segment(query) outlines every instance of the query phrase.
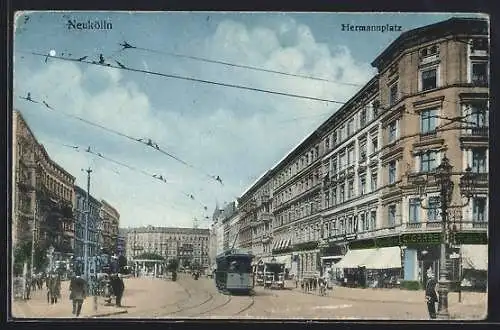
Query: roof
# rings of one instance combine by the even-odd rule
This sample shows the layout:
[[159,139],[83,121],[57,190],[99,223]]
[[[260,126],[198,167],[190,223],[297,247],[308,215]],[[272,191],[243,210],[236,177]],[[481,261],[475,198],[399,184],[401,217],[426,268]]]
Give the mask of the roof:
[[125,228],[119,228],[124,233],[162,233],[183,234],[190,234],[209,235],[210,230],[202,228],[190,228],[168,227],[162,227],[149,226],[145,227]]
[[468,34],[472,34],[476,33],[481,34],[488,34],[488,22],[486,19],[453,17],[453,18],[433,24],[407,31],[403,33],[395,40],[372,62],[372,66],[377,67],[381,71],[387,64],[389,58],[400,51],[413,46],[420,42],[420,38],[424,37],[430,40],[449,35]]

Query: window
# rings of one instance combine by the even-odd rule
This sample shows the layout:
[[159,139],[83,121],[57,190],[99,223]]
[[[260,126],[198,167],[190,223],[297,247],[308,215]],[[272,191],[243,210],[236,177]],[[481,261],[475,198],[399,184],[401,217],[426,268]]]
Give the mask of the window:
[[364,161],[366,158],[367,147],[366,142],[362,142],[359,149],[360,153],[360,158],[359,156],[360,161]]
[[389,184],[393,184],[396,180],[396,161],[394,160],[390,162],[389,162],[388,166],[389,176]]
[[351,147],[348,151],[348,166],[349,166],[353,165],[354,161],[354,147]]
[[373,191],[377,189],[377,178],[378,178],[376,169],[373,169],[371,173],[371,190]]
[[438,221],[439,221],[439,209],[438,211],[439,205],[439,197],[435,196],[429,198],[428,202],[427,217],[429,222]]
[[325,140],[325,149],[328,150],[330,149],[330,137],[328,136]]
[[336,146],[337,140],[337,131],[334,131],[331,137],[332,140],[331,145],[332,143],[332,148]]
[[431,151],[424,153],[420,156],[420,172],[428,172],[433,170],[436,168],[437,158],[437,153],[435,152],[429,152]]
[[395,141],[397,136],[397,122],[396,120],[392,122],[388,125],[388,130],[389,136],[388,134],[389,139],[389,143],[391,143]]
[[362,109],[360,115],[360,123],[361,127],[364,127],[366,123],[366,109]]
[[325,208],[329,208],[330,206],[330,197],[329,190],[326,190],[324,195],[325,201]]
[[373,115],[372,119],[374,119],[378,116],[378,112],[379,108],[380,105],[378,101],[374,101],[372,106],[373,108]]
[[389,106],[391,106],[397,103],[398,99],[398,82],[397,82],[390,86],[389,93]]
[[485,222],[486,220],[486,216],[485,212],[486,208],[486,198],[475,198],[473,201],[473,222]]
[[367,225],[368,222],[367,222],[365,218],[365,214],[363,213],[362,212],[359,216],[359,223],[360,232],[366,230],[368,230]]
[[372,136],[372,152],[376,152],[378,149],[378,139],[375,135],[373,138]]
[[354,197],[354,189],[353,180],[352,180],[348,182],[348,199],[350,199]]
[[388,208],[388,226],[390,227],[394,227],[396,223],[396,205],[390,205]]
[[474,148],[472,151],[472,162],[473,160],[472,171],[475,173],[486,173],[487,171],[486,156],[486,148]]
[[409,223],[418,223],[419,221],[420,200],[421,199],[415,198],[411,198],[409,201]]
[[483,127],[487,126],[487,119],[486,112],[487,106],[486,101],[482,101],[484,102],[479,102],[472,104],[471,103],[468,107],[469,110],[464,114],[467,118],[467,121],[471,122],[472,125],[478,127]]
[[354,132],[354,119],[350,119],[347,124],[347,137],[351,136]]
[[340,154],[339,159],[340,164],[339,165],[341,170],[342,170],[346,167],[345,158],[345,153],[341,153],[343,154]]
[[360,180],[360,195],[364,195],[366,191],[366,179],[365,177],[361,177]]
[[436,120],[437,112],[436,108],[431,110],[427,110],[423,111],[422,112],[420,116],[420,131],[423,135],[424,134],[434,133],[436,129]]
[[423,70],[421,73],[421,79],[422,89],[420,90],[424,91],[433,89],[437,88],[437,68],[432,68],[434,69]]
[[481,85],[486,85],[488,81],[488,71],[487,62],[472,62],[471,67],[472,67],[471,72],[472,76],[470,81],[474,84]]
[[487,51],[488,49],[488,39],[486,38],[475,38],[477,39],[473,39],[472,44],[471,50],[474,51]]
[[332,204],[335,204],[333,205],[337,204],[337,195],[336,188],[332,188],[331,190],[332,194]]
[[339,188],[340,190],[339,195],[340,193],[340,203],[343,203],[345,200],[345,189],[344,184],[341,184]]

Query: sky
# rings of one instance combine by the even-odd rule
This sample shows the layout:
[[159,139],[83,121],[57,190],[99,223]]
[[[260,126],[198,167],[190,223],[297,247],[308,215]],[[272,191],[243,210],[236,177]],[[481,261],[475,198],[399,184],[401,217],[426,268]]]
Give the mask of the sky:
[[[262,175],[279,161],[342,105],[337,103],[305,99],[184,80],[90,64],[36,56],[30,53],[48,54],[52,49],[58,57],[77,59],[87,55],[87,61],[98,61],[101,53],[105,61],[116,66],[116,61],[130,68],[316,98],[345,102],[377,73],[370,63],[403,32],[454,17],[474,16],[465,14],[283,13],[164,12],[159,13],[106,12],[20,12],[16,15],[14,38],[14,74],[13,105],[23,116],[39,141],[44,145],[50,157],[75,177],[77,185],[86,189],[86,168],[92,168],[90,193],[96,198],[106,200],[120,212],[120,227],[146,226],[192,227],[196,218],[199,228],[208,228],[214,208],[236,200]],[[173,56],[168,52],[324,79],[319,80],[259,71]],[[342,24],[363,25],[401,25],[401,32],[342,32]],[[64,114],[73,115],[136,139],[150,139],[162,149],[182,160],[184,164],[146,145],[88,124]],[[68,20],[82,22],[103,20],[112,24],[109,30],[77,30],[68,28]],[[124,41],[141,49],[120,49]],[[29,93],[36,103],[21,99]],[[155,179],[151,175],[161,175],[166,181]],[[84,152],[89,146],[93,153]],[[52,109],[45,107],[42,102],[46,102]],[[107,159],[92,154],[99,153]]]

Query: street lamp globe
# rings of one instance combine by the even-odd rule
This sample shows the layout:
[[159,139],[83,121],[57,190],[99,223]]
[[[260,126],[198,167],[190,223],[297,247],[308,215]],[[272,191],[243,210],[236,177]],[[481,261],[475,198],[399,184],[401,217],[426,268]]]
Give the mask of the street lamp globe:
[[437,184],[442,187],[450,181],[451,176],[453,167],[450,165],[449,160],[445,155],[442,160],[440,165],[435,169],[434,176]]
[[466,168],[465,172],[460,179],[459,187],[462,195],[467,198],[471,198],[474,194],[475,181],[475,177],[470,167]]

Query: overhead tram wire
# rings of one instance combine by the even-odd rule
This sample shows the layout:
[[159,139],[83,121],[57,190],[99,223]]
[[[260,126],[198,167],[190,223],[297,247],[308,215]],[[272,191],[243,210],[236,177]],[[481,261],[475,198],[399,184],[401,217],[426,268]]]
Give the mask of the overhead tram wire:
[[120,45],[123,47],[122,50],[130,49],[134,49],[141,50],[147,52],[165,55],[173,57],[181,58],[185,58],[208,63],[219,64],[234,67],[248,69],[256,71],[271,73],[288,76],[289,76],[332,83],[357,87],[363,86],[363,84],[350,83],[346,82],[341,82],[312,76],[296,74],[281,71],[266,69],[248,65],[237,64],[223,61],[210,59],[202,57],[189,55],[157,50],[142,47],[132,46],[125,41]]
[[168,152],[161,148],[155,143],[150,139],[138,139],[110,128],[104,126],[85,119],[78,116],[74,115],[61,111],[59,111],[50,106],[45,102],[41,103],[32,98],[28,91],[28,97],[18,97],[24,99],[33,103],[39,104],[43,104],[48,109],[64,115],[71,118],[81,121],[87,124],[117,135],[153,148],[154,149],[175,160],[190,168],[194,169],[201,172],[209,178],[219,181],[218,177],[211,175],[192,165],[188,163],[176,156]]
[[[102,153],[93,151],[90,147],[85,148],[81,148],[80,146],[64,144],[53,141],[47,140],[45,141],[62,146],[70,148],[77,152],[83,151],[91,154],[105,160],[121,166],[126,168],[132,171],[140,173],[146,176],[162,182],[166,184],[170,184],[162,175],[152,174],[143,170],[124,163],[103,155]],[[183,191],[179,192],[191,200],[196,202],[202,206],[206,211],[206,206],[195,198],[193,194],[190,194]]]
[[[122,70],[142,73],[169,78],[177,79],[201,83],[215,85],[225,87],[245,90],[270,94],[283,96],[307,100],[326,102],[340,104],[345,104],[346,102],[302,95],[269,90],[252,87],[241,85],[219,82],[177,75],[139,69],[131,68],[124,65],[113,65],[109,63],[101,63],[84,60],[73,59],[57,56],[50,56],[50,58],[65,61],[83,63]],[[44,57],[48,55],[35,52],[20,51],[18,52],[27,53],[35,56]]]

